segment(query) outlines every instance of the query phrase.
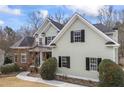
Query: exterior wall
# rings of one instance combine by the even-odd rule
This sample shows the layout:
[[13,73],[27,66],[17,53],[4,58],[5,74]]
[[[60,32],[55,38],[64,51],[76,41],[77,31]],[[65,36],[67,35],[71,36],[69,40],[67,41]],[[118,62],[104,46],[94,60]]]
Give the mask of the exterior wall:
[[[38,37],[35,39],[37,43],[38,41],[39,43],[39,38],[43,38],[42,39],[42,44],[45,45],[45,38],[46,37],[49,36],[56,36],[58,33],[56,29],[51,25],[50,25],[48,29],[47,30],[46,32],[45,30],[45,37],[43,37],[41,35],[41,33],[39,33]],[[41,32],[43,31],[39,31]],[[42,28],[42,30],[43,30],[43,29]]]
[[52,36],[56,36],[58,33],[56,29],[51,25],[50,25],[49,29],[45,32],[46,34],[44,38],[43,36],[43,43],[45,46],[45,37]]
[[[115,52],[113,48],[114,47],[106,47],[105,45],[106,41],[96,33],[93,31],[83,23],[79,20],[76,20],[72,26],[68,29],[67,30],[62,37],[58,40],[56,44],[56,48],[53,48],[52,51],[52,56],[57,58],[58,60],[58,56],[70,56],[70,69],[62,67],[57,69],[57,74],[62,74],[68,76],[72,76],[81,77],[89,79],[93,79],[98,80],[98,72],[96,71],[86,71],[86,62],[85,58],[88,57],[96,57],[104,59],[110,59],[114,60],[116,59],[112,56],[115,56]],[[85,42],[81,43],[80,42],[72,43],[70,41],[70,32],[72,31],[79,30],[80,30],[83,29],[85,30]]]
[[[17,64],[18,65],[24,69],[25,70],[27,70],[29,67],[33,62],[32,58],[29,53],[28,50],[29,49],[13,49],[13,58],[15,54],[18,56],[18,61],[16,62]],[[26,53],[26,63],[21,63],[21,53]],[[13,59],[14,61],[14,58]]]

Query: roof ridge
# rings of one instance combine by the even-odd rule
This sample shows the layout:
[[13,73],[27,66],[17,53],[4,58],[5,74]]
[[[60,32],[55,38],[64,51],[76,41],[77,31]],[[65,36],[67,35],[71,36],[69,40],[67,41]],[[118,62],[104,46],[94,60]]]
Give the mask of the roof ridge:
[[61,25],[64,25],[61,23],[57,22],[57,21],[50,18],[47,18],[51,21],[53,21]]
[[50,18],[48,18],[49,21],[60,30],[64,27],[64,25]]

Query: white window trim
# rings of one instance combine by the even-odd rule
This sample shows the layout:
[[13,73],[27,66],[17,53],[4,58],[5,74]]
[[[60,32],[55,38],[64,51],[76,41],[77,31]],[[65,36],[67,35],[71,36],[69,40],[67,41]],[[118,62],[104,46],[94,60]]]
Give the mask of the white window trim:
[[98,59],[96,58],[89,58],[89,70],[92,71],[97,71],[98,67]]
[[63,67],[67,67],[62,65],[65,64],[67,65],[67,60],[66,56],[61,56],[61,66]]
[[[52,36],[48,36],[47,39],[47,45],[51,43],[50,42],[52,41]],[[49,39],[48,40],[48,38],[49,38]]]
[[[78,31],[74,31],[73,34],[73,38],[74,42],[80,42],[81,40],[81,32],[79,29]],[[76,40],[75,38],[80,38],[80,39]],[[80,33],[78,36],[77,33]]]
[[[42,42],[42,38],[41,37],[39,38],[39,42],[38,43],[39,45],[42,45],[43,42]],[[40,40],[41,39],[41,41]],[[41,42],[41,43],[40,43]]]
[[16,56],[17,56],[17,60],[18,60],[18,56],[17,53],[14,53],[14,61],[16,64],[15,57]]
[[[26,61],[27,61],[26,53],[21,53],[21,63],[27,63]],[[22,56],[25,56],[25,61],[23,62],[22,60]]]

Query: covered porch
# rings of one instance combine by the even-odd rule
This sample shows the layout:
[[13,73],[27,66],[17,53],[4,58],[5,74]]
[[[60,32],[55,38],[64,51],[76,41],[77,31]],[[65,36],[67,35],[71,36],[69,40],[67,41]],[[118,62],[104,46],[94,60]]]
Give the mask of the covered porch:
[[34,63],[30,66],[30,70],[32,68],[37,71],[32,71],[34,72],[38,72],[36,69],[40,68],[45,61],[49,58],[53,56],[52,55],[51,48],[45,47],[36,47],[34,48],[33,48],[29,50],[30,56],[32,58],[30,58],[33,62],[31,63]]

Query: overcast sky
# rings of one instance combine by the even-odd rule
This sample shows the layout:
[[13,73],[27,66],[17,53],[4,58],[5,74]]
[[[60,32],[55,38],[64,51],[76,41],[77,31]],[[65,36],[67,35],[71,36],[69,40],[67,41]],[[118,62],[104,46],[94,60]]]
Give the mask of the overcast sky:
[[[40,11],[41,15],[45,18],[48,15],[52,15],[58,11],[60,10],[64,12],[66,17],[71,16],[74,12],[85,13],[86,15],[86,17],[85,18],[92,23],[96,23],[97,22],[96,18],[98,14],[98,10],[103,7],[105,6],[101,5],[93,5],[95,6],[89,5],[90,6],[86,5],[80,6],[81,5],[67,6],[58,5],[56,6],[50,5],[32,6],[20,6],[22,5],[17,6],[11,5],[12,6],[7,6],[3,5],[5,6],[0,6],[0,25],[5,26],[6,26],[6,25],[11,27],[16,30],[16,28],[17,30],[20,26],[28,24],[27,23],[27,17],[28,13],[35,11]],[[121,5],[117,6],[118,5],[114,6],[114,9],[117,9],[119,11],[123,9],[124,9],[124,6]]]

